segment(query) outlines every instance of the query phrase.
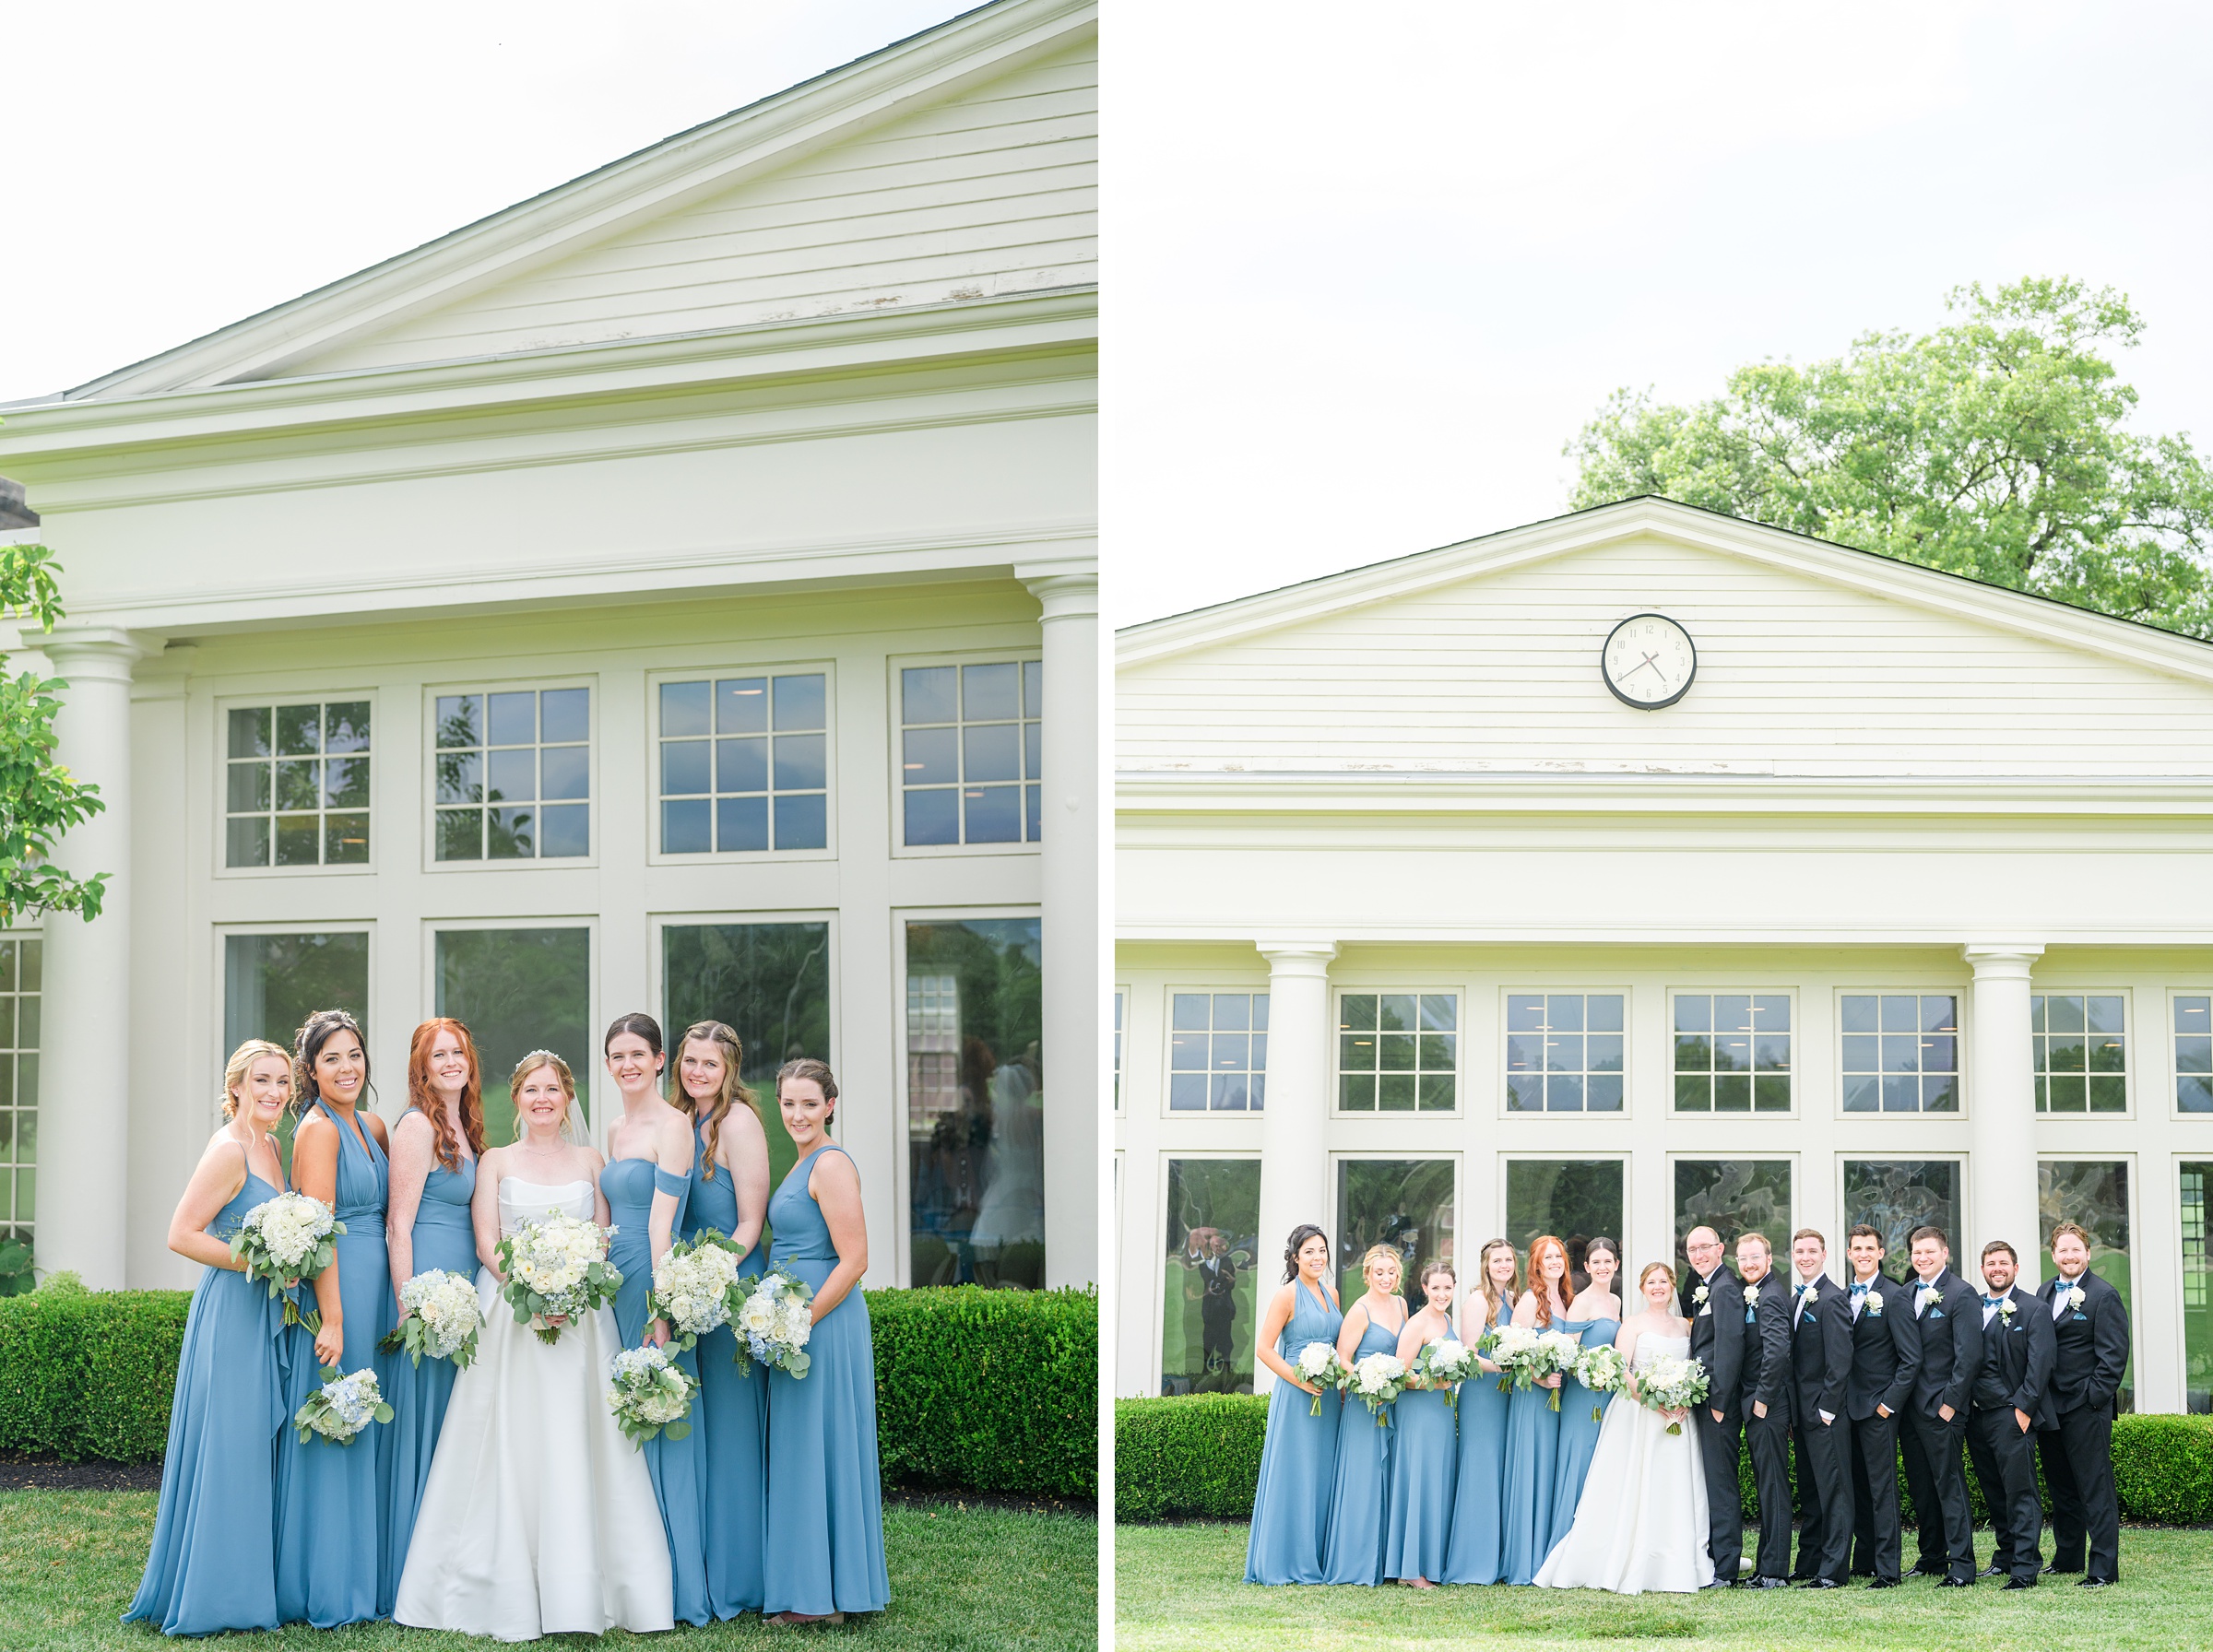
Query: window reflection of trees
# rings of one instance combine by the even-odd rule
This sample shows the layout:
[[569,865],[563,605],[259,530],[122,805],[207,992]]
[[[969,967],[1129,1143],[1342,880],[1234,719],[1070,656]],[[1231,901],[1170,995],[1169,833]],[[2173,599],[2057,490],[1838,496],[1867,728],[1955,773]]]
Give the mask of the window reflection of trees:
[[1619,1160],[1558,1161],[1514,1160],[1508,1162],[1507,1234],[1525,1258],[1529,1245],[1538,1236],[1548,1233],[1562,1239],[1568,1249],[1572,1284],[1579,1291],[1589,1281],[1584,1261],[1591,1239],[1602,1236],[1623,1242],[1623,1165]]
[[[1959,1203],[1959,1164],[1952,1160],[1922,1161],[1847,1161],[1844,1166],[1845,1227],[1864,1223],[1881,1232],[1886,1249],[1883,1271],[1901,1280],[1911,1270],[1910,1234],[1918,1225],[1932,1224],[1943,1229],[1953,1252],[1953,1270],[1971,1283],[1979,1281],[1979,1258],[1964,1256]],[[1842,1247],[1832,1245],[1832,1256]]]
[[1337,1260],[1341,1297],[1348,1304],[1367,1290],[1360,1261],[1370,1245],[1387,1244],[1399,1253],[1402,1265],[1401,1293],[1413,1303],[1420,1299],[1414,1274],[1421,1265],[1437,1258],[1455,1263],[1453,1163],[1444,1160],[1346,1160],[1337,1166]]
[[1259,1292],[1272,1288],[1279,1273],[1280,1236],[1271,1247],[1256,1234],[1261,1163],[1257,1160],[1169,1160],[1164,1257],[1162,1394],[1250,1393],[1253,1386],[1253,1336]]
[[1678,1270],[1687,1264],[1683,1241],[1691,1229],[1702,1225],[1713,1227],[1727,1246],[1746,1231],[1760,1231],[1780,1254],[1787,1255],[1791,1230],[1792,1167],[1788,1161],[1731,1160],[1677,1160],[1675,1163],[1675,1245]]
[[[2041,1234],[2032,1243],[2041,1254],[2040,1281],[2055,1276],[2047,1241],[2052,1229],[2062,1221],[2075,1221],[2089,1231],[2090,1269],[2114,1286],[2128,1307],[2134,1327],[2127,1164],[2124,1161],[2045,1161],[2038,1163]],[[2132,1350],[2121,1389],[2120,1409],[2133,1410],[2133,1336]]]

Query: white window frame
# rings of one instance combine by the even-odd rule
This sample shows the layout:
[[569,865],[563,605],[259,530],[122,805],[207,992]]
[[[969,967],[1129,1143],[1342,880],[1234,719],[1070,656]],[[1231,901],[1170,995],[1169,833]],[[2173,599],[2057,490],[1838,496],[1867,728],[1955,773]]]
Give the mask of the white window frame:
[[[1686,1147],[1667,1149],[1664,1155],[1668,1239],[1671,1245],[1675,1244],[1674,1171],[1677,1162],[1724,1162],[1738,1160],[1749,1162],[1787,1162],[1791,1168],[1792,1195],[1790,1210],[1784,1226],[1789,1233],[1805,1224],[1801,1214],[1805,1205],[1805,1152],[1796,1147],[1771,1150],[1762,1147],[1734,1153],[1710,1149]],[[1663,1260],[1675,1267],[1675,1257],[1672,1251]],[[1933,1152],[1920,1157],[1945,1157],[1949,1155]],[[1875,1153],[1858,1153],[1856,1157],[1879,1157]],[[1556,1154],[1531,1154],[1534,1157],[1560,1157]],[[1841,1188],[1840,1162],[1837,1174]],[[1787,1255],[1781,1259],[1787,1268]],[[1726,1259],[1734,1259],[1733,1249]]]
[[[2175,1026],[2175,1001],[2179,997],[2213,997],[2213,985],[2169,986],[2165,994],[2162,1036],[2164,1041],[2168,1116],[2190,1123],[2201,1121],[2213,1122],[2213,1112],[2184,1112],[2179,1102],[2179,1080],[2182,1076],[2177,1066],[2175,1042],[2180,1035]],[[2176,1185],[2176,1195],[2179,1201],[2179,1178]],[[2047,1112],[2042,1117],[2054,1116]]]
[[[1939,1126],[1967,1121],[1970,1111],[1970,1071],[1971,1038],[1971,991],[1955,982],[1930,985],[1841,985],[1835,987],[1832,1007],[1831,1076],[1835,1083],[1834,1115],[1838,1120],[1861,1127],[1879,1121],[1920,1120]],[[1910,996],[1951,996],[1957,1004],[1959,1106],[1950,1113],[1933,1113],[1921,1108],[1911,1112],[1848,1112],[1845,1107],[1845,1072],[1843,1058],[1844,1022],[1842,1006],[1845,997]]]
[[[1565,984],[1555,986],[1521,985],[1502,986],[1498,991],[1497,1051],[1497,1117],[1516,1120],[1592,1118],[1602,1120],[1627,1120],[1634,1111],[1635,1081],[1635,1008],[1633,989],[1627,985],[1603,985],[1586,986]],[[1509,1004],[1511,997],[1536,996],[1580,996],[1587,999],[1592,996],[1619,996],[1623,1003],[1623,1101],[1617,1110],[1593,1112],[1587,1106],[1572,1112],[1553,1113],[1548,1110],[1514,1110],[1510,1104],[1510,1075],[1507,1067],[1508,1041],[1514,1036],[1509,1022]],[[1673,1034],[1670,1031],[1671,1063]]]
[[[1634,1230],[1636,1216],[1634,1205],[1633,1149],[1599,1148],[1590,1151],[1568,1151],[1557,1150],[1517,1149],[1497,1152],[1497,1212],[1496,1232],[1512,1239],[1508,1230],[1509,1164],[1516,1162],[1575,1162],[1613,1161],[1618,1167],[1622,1186],[1623,1233],[1604,1235],[1624,1248],[1623,1275],[1628,1271],[1627,1257],[1632,1244],[1627,1234]],[[1625,1308],[1635,1291],[1633,1281],[1627,1284],[1617,1273],[1615,1294],[1623,1298]],[[1517,1117],[1552,1116],[1523,1114]],[[1684,1157],[1698,1157],[1686,1152]]]
[[[834,860],[838,857],[838,781],[835,664],[830,659],[771,662],[729,662],[687,668],[656,668],[645,675],[647,766],[646,864],[657,866],[750,865],[787,862]],[[767,678],[818,674],[824,678],[825,844],[822,849],[775,849],[669,853],[661,849],[661,689],[664,684],[756,676]],[[771,789],[765,794],[773,820],[775,796],[772,746]],[[773,738],[773,689],[769,738]]]
[[[1164,1245],[1168,1167],[1171,1161],[1248,1162],[1262,1165],[1263,1179],[1266,1172],[1257,1142],[1250,1150],[1214,1147],[1185,1149],[1165,1145],[1157,1150],[1156,1157],[1154,1231],[1161,1234]],[[1152,1268],[1152,1285],[1147,1293],[1151,1303],[1150,1355],[1149,1385],[1151,1392],[1157,1397],[1162,1391],[1163,1363],[1165,1359],[1165,1251],[1152,1251],[1150,1237],[1146,1248]],[[1263,1279],[1270,1277],[1266,1258],[1256,1255],[1255,1265]],[[1261,1365],[1256,1353],[1254,1361],[1256,1388]],[[1256,1246],[1265,1242],[1266,1234],[1256,1236]]]
[[[1271,996],[1270,978],[1262,976],[1254,984],[1235,980],[1207,984],[1177,983],[1166,985],[1162,991],[1162,1032],[1159,1059],[1159,1117],[1178,1123],[1217,1121],[1228,1124],[1256,1124],[1266,1116],[1266,1108],[1242,1110],[1171,1110],[1171,1094],[1176,1069],[1172,1067],[1176,1031],[1174,1024],[1174,1001],[1178,995],[1232,996]],[[1124,1075],[1127,1079],[1127,1053],[1125,1049]],[[1272,1048],[1272,1026],[1268,1034]],[[1265,1074],[1265,1066],[1257,1070]]]
[[[587,1036],[605,1027],[609,1018],[603,1008],[602,982],[604,956],[600,914],[592,912],[552,914],[534,913],[527,916],[420,917],[420,1021],[436,1016],[437,982],[436,942],[439,932],[586,928],[587,932]],[[599,1087],[604,1064],[587,1058],[586,1069],[574,1074],[589,1115],[591,1145],[606,1152],[608,1122]],[[506,1081],[499,1075],[485,1073],[487,1086]],[[308,926],[310,929],[330,927],[325,926]]]
[[[15,1155],[21,1140],[19,1130],[9,1147],[10,1157],[5,1166],[0,1166],[0,1176],[28,1168],[33,1173],[35,1192],[40,1153],[35,1148],[28,1167]],[[15,1054],[33,1054],[40,1057],[40,1088],[46,1084],[43,1041],[45,1036],[44,999],[46,995],[43,957],[41,949],[41,983],[38,993],[41,1012],[41,1044],[36,1051],[25,1052],[18,1049]],[[45,935],[43,924],[0,929],[0,940],[43,941]],[[28,1224],[13,1219],[13,1188],[8,1189],[8,1205],[11,1214],[5,1224],[11,1227],[28,1227],[34,1239],[41,1221],[34,1213]],[[39,1110],[35,1094],[30,1108],[26,1109],[18,1094],[12,1105],[18,1113]],[[214,1119],[220,1120],[219,1102],[211,1110]],[[2177,1195],[2179,1210],[2179,1167],[2177,1171]],[[220,1091],[220,1072],[214,1089]]]
[[[213,876],[219,879],[374,875],[390,814],[379,802],[391,760],[376,731],[385,726],[381,694],[373,688],[224,694],[214,701],[214,820],[212,850]],[[344,702],[369,702],[372,735],[370,752],[370,837],[368,859],[359,863],[280,867],[273,863],[259,867],[228,866],[228,777],[231,761],[229,754],[229,716],[232,710],[312,702],[323,705]],[[333,811],[318,809],[319,818]]]
[[[1736,983],[1709,986],[1691,984],[1667,986],[1664,990],[1663,1011],[1667,1051],[1665,1105],[1668,1117],[1675,1119],[1795,1121],[1803,1116],[1801,1088],[1797,1082],[1804,1069],[1805,1048],[1802,996],[1796,985],[1766,985],[1755,986]],[[1743,994],[1753,997],[1782,996],[1790,1001],[1792,1027],[1791,1106],[1783,1111],[1758,1111],[1756,1082],[1754,1108],[1741,1113],[1712,1108],[1703,1111],[1686,1111],[1677,1108],[1675,1092],[1674,1044],[1677,1036],[1675,1013],[1675,1000],[1682,996],[1719,997]],[[1797,1198],[1794,1180],[1793,1202]]]
[[[2118,997],[2124,1005],[2124,1061],[2123,1070],[2124,1106],[2121,1112],[2064,1112],[2036,1109],[2033,1086],[2036,1074],[2033,1036],[2031,1032],[2030,1116],[2035,1121],[2082,1122],[2133,1120],[2138,1116],[2136,1087],[2138,1066],[2137,1048],[2141,1032],[2134,988],[2126,985],[2097,984],[2057,984],[2032,980],[2030,988],[2030,997]],[[2165,1066],[2172,1067],[2172,1011],[2160,1034],[2169,1042]]]
[[[885,715],[887,724],[889,808],[887,811],[888,853],[894,858],[932,858],[1040,854],[1043,832],[1050,827],[1040,797],[1040,842],[909,845],[905,843],[904,717],[902,673],[905,669],[951,666],[1042,663],[1043,640],[1010,647],[897,655],[887,659]],[[1042,714],[1039,720],[1041,744],[1050,714]],[[1020,788],[1032,783],[1024,780],[1013,783]]]
[[[423,685],[421,692],[421,866],[426,874],[497,873],[597,868],[600,864],[604,821],[601,808],[603,788],[601,716],[605,689],[600,673],[588,672],[521,678],[474,678]],[[586,800],[590,853],[580,856],[444,860],[437,857],[438,807],[436,769],[439,754],[435,702],[442,696],[575,689],[587,690],[587,785],[591,795]],[[573,805],[576,799],[555,799],[556,805]],[[529,807],[542,809],[542,797]]]
[[[231,1051],[226,1043],[226,953],[228,938],[350,933],[364,933],[367,942],[367,1000],[364,1007],[365,1028],[373,1047],[382,1025],[378,975],[379,955],[378,922],[371,917],[343,917],[317,921],[236,922],[213,924],[210,928],[209,979],[213,984],[208,1036],[213,1054],[212,1073],[206,1090],[208,1128],[219,1127],[222,1120],[222,1079]],[[402,1063],[404,1086],[405,1041],[396,1041]]]
[[[1470,1117],[1468,1050],[1470,995],[1463,982],[1426,985],[1343,984],[1334,980],[1330,983],[1329,1053],[1328,1056],[1329,1115],[1331,1119],[1407,1122]],[[1422,1109],[1419,1105],[1419,1074],[1427,1069],[1416,1068],[1416,1107],[1411,1110],[1346,1109],[1342,1105],[1342,1037],[1343,1033],[1343,1000],[1347,996],[1379,997],[1410,995],[1418,998],[1425,996],[1451,997],[1455,1002],[1454,1055],[1454,1106],[1450,1109]],[[1503,1043],[1499,1058],[1503,1071]]]
[[1121,1087],[1127,1078],[1129,1025],[1132,995],[1128,984],[1117,983],[1111,986],[1111,1019],[1107,1030],[1110,1056],[1110,1116],[1120,1117],[1125,1113]]

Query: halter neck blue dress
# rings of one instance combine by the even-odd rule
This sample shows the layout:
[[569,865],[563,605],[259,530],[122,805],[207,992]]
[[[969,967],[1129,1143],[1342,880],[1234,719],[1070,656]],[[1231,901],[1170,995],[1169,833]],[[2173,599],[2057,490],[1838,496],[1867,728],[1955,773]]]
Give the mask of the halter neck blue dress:
[[[1340,1391],[1327,1388],[1320,1396],[1320,1413],[1313,1415],[1316,1398],[1279,1377],[1271,1398],[1249,1534],[1246,1582],[1264,1585],[1318,1584],[1321,1581],[1343,1402]],[[1310,1344],[1334,1345],[1343,1316],[1319,1289],[1301,1279],[1294,1281],[1294,1307],[1277,1344],[1279,1355],[1293,1365]]]
[[1446,1571],[1455,1500],[1459,1452],[1453,1396],[1444,1389],[1408,1389],[1395,1404],[1392,1474],[1384,1561],[1385,1577],[1438,1581]]
[[[1480,1371],[1459,1386],[1457,1409],[1459,1455],[1451,1529],[1444,1575],[1438,1582],[1492,1585],[1501,1579],[1501,1512],[1508,1397],[1499,1391],[1497,1374]],[[1512,1300],[1509,1296],[1496,1315],[1487,1315],[1483,1328],[1485,1332],[1510,1318]]]
[[[393,1469],[385,1563],[390,1572],[382,1594],[388,1609],[395,1597],[456,1373],[453,1361],[425,1357],[419,1366],[405,1350],[386,1357],[390,1372],[384,1389],[396,1412],[391,1425]],[[446,1269],[476,1281],[479,1267],[471,1213],[477,1165],[464,1145],[456,1171],[433,1162],[426,1178],[411,1230],[413,1274]]]
[[[1391,1424],[1391,1406],[1372,1416],[1365,1403],[1347,1393],[1340,1426],[1323,1581],[1333,1584],[1376,1585],[1383,1581],[1384,1550],[1389,1521],[1391,1459],[1398,1430]],[[1398,1326],[1385,1326],[1370,1318],[1355,1351],[1355,1362],[1375,1352],[1394,1353],[1405,1316],[1403,1303]]]
[[[269,1295],[266,1283],[229,1268],[207,1267],[194,1291],[181,1348],[155,1527],[144,1578],[123,1621],[145,1620],[170,1635],[204,1635],[222,1631],[277,1628],[274,1528],[277,1439],[285,1422],[286,1363],[291,1345],[285,1334],[281,1300]],[[282,1191],[248,1170],[244,1184],[203,1231],[228,1244],[247,1211]]]
[[[755,1363],[741,1375],[735,1363],[737,1342],[734,1331],[728,1325],[699,1339],[696,1350],[701,1392],[694,1405],[694,1423],[704,1434],[705,1515],[704,1532],[707,1590],[714,1615],[725,1619],[762,1609],[765,1599],[766,1427],[769,1371]],[[703,1127],[695,1127],[695,1168],[683,1236],[692,1240],[709,1227],[728,1237],[735,1233],[740,1219],[734,1178],[728,1166],[715,1164],[710,1177]],[[757,1243],[739,1265],[740,1276],[757,1276],[765,1269],[764,1245]]]
[[[1604,1410],[1614,1396],[1588,1389],[1571,1375],[1564,1375],[1549,1536],[1542,1550],[1546,1554],[1565,1538],[1574,1524],[1575,1514],[1596,1446]],[[1604,1317],[1585,1322],[1560,1321],[1556,1328],[1577,1333],[1585,1348],[1611,1345],[1621,1328],[1619,1319]]]

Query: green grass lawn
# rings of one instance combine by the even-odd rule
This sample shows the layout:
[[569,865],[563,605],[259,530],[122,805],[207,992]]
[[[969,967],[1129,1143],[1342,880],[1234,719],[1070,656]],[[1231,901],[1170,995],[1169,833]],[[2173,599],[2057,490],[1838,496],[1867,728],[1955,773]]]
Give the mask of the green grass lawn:
[[[713,1648],[830,1644],[917,1652],[984,1652],[999,1648],[1064,1648],[1097,1646],[1097,1524],[1081,1515],[901,1500],[885,1504],[884,1523],[893,1601],[887,1611],[840,1628],[772,1629],[756,1617],[663,1636],[551,1637],[552,1642],[579,1646],[666,1646],[680,1643]],[[138,1583],[150,1537],[157,1495],[149,1492],[17,1491],[0,1493],[0,1647],[6,1652],[75,1652],[78,1649],[129,1647],[143,1652],[172,1645],[147,1625],[118,1622]],[[491,1642],[382,1623],[326,1632],[298,1626],[238,1643],[346,1652],[367,1648],[441,1649],[491,1646]]]
[[[1939,1589],[1934,1578],[1916,1578],[1891,1591],[1734,1591],[1636,1598],[1521,1587],[1257,1587],[1242,1584],[1248,1529],[1243,1524],[1193,1523],[1116,1528],[1117,1652],[1200,1648],[1206,1652],[1390,1649],[1526,1647],[1538,1641],[1601,1641],[1615,1646],[1747,1652],[2148,1652],[2213,1646],[2213,1531],[2142,1528],[2123,1531],[2121,1586],[2101,1591],[2077,1590],[2071,1580],[2047,1579],[2035,1590],[2005,1594],[1994,1578],[1970,1591]],[[1988,1559],[1989,1536],[1978,1533],[1978,1552]]]

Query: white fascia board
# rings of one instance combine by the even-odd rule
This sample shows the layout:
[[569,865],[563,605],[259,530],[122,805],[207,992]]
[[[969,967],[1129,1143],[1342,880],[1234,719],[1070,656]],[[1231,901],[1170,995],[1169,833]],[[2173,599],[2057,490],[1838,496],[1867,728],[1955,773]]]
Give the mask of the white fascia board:
[[1096,0],[1001,0],[669,139],[363,271],[64,394],[68,401],[204,386],[280,370],[283,361],[459,297],[778,166],[1059,48],[1096,28]]
[[[1488,925],[1443,919],[1433,922],[1397,922],[1370,928],[1355,924],[1323,925],[1342,954],[1350,948],[1505,947],[1619,949],[1749,946],[1803,949],[1924,947],[1941,949],[1956,958],[1967,931],[1956,923],[1912,926],[1876,922],[1863,926],[1809,925],[1782,916],[1770,923],[1735,922],[1705,926],[1642,922],[1628,914],[1599,924]],[[1118,921],[1113,937],[1118,947],[1167,943],[1250,946],[1274,926],[1272,918],[1193,922],[1130,913]],[[2099,926],[2060,924],[2040,925],[2035,937],[2045,946],[2166,947],[2213,945],[2213,928],[2203,921],[2179,917],[2170,924]]]

